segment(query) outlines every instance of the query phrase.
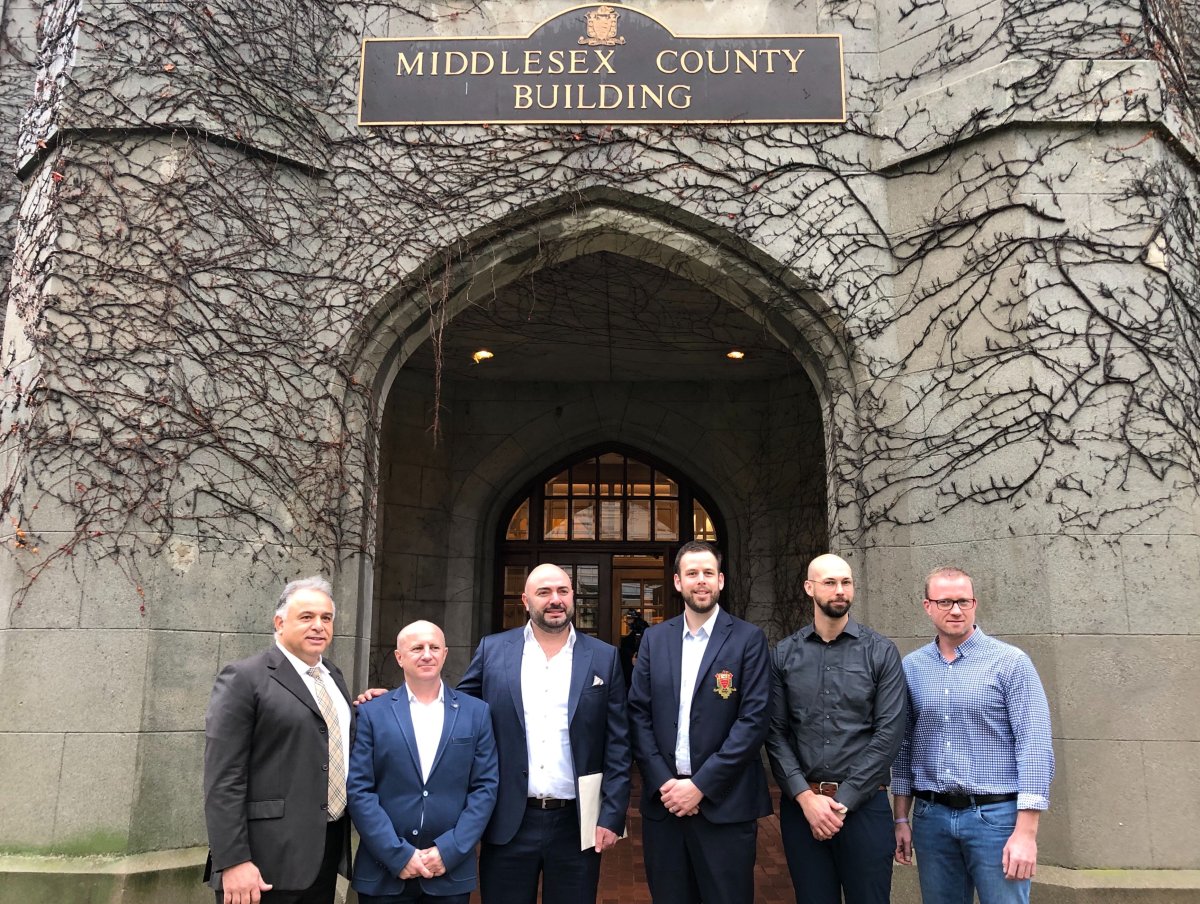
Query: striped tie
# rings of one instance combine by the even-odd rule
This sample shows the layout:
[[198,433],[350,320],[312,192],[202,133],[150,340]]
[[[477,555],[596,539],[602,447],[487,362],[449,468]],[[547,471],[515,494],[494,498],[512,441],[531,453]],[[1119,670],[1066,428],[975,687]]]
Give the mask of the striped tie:
[[346,807],[346,773],[339,719],[337,712],[323,682],[320,668],[315,666],[307,670],[314,681],[314,691],[319,709],[327,724],[329,758],[327,800],[328,821],[334,821],[341,817]]

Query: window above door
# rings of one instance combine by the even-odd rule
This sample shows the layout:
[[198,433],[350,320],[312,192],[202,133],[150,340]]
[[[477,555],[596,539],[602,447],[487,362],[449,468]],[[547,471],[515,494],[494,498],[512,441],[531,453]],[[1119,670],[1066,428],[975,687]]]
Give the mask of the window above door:
[[[548,543],[601,542],[677,543],[684,539],[717,540],[717,530],[708,509],[690,492],[681,492],[680,483],[656,467],[629,454],[607,450],[564,467],[536,486],[533,492],[517,505],[509,520],[504,539],[509,542],[532,541],[535,536]],[[681,511],[692,524],[681,523]]]

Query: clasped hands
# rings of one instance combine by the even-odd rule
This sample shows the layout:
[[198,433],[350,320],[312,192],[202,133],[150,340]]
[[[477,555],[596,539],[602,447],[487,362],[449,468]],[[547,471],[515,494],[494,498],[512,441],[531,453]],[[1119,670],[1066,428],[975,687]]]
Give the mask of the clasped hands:
[[823,841],[831,839],[842,827],[848,810],[846,806],[834,799],[823,795],[818,795],[809,789],[796,796],[796,801],[800,806],[809,824],[813,836],[816,840]]
[[702,791],[696,787],[692,780],[687,778],[676,779],[672,778],[663,783],[659,790],[660,795],[663,806],[672,814],[680,817],[696,815],[699,811],[699,805],[704,796]]
[[399,873],[400,879],[432,878],[446,874],[446,870],[439,851],[435,845],[428,848],[416,850],[405,867]]

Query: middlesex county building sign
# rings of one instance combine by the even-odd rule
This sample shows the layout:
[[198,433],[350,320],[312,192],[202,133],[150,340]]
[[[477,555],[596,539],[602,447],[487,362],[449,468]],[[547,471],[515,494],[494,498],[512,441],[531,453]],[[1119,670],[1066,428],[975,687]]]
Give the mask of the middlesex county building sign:
[[590,5],[566,10],[543,23],[527,37],[413,38],[365,39],[362,46],[358,120],[361,126],[529,123],[634,123],[831,122],[846,121],[841,35],[806,35],[698,36],[676,35],[648,15],[621,5]]

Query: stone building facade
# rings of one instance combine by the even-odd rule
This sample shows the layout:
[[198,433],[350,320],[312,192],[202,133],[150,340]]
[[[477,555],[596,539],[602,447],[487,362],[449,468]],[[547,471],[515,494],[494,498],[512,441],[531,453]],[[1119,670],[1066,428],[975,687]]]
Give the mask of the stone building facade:
[[[855,564],[860,617],[909,651],[930,634],[919,604],[924,573],[953,562],[975,575],[982,625],[1031,652],[1050,693],[1059,770],[1041,836],[1040,900],[1193,900],[1200,868],[1200,598],[1200,365],[1195,4],[1174,2],[971,0],[917,3],[648,0],[636,8],[678,35],[841,34],[848,119],[824,124],[357,126],[358,59],[364,37],[527,35],[569,6],[545,2],[127,2],[3,0],[0,136],[14,166],[0,182],[4,376],[0,662],[0,757],[16,780],[0,789],[0,851],[133,857],[139,881],[122,880],[126,900],[142,899],[205,840],[198,792],[205,702],[218,666],[267,644],[272,603],[284,579],[321,570],[332,576],[339,608],[334,657],[359,685],[389,679],[385,650],[399,625],[426,616],[447,627],[451,675],[462,671],[478,638],[504,623],[508,569],[553,550],[561,510],[564,560],[595,571],[595,631],[619,633],[622,576],[643,568],[637,593],[668,608],[665,563],[673,544],[711,528],[727,556],[730,605],[781,638],[806,616],[799,587],[806,558],[832,548]],[[623,461],[620,512],[605,543],[602,498],[569,468]],[[70,882],[116,882],[112,865],[80,868]]]

